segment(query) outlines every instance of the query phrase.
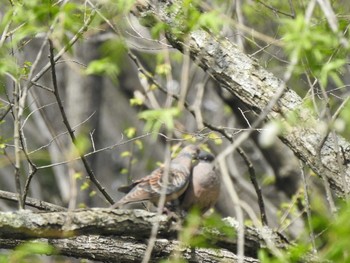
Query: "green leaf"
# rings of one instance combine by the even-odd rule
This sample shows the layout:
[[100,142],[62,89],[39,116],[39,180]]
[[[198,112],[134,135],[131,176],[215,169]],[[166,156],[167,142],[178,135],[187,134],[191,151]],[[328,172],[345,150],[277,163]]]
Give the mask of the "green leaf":
[[129,138],[133,138],[135,136],[136,132],[136,128],[134,127],[130,127],[126,129],[125,128],[124,132],[128,139]]
[[50,245],[46,243],[38,242],[27,242],[16,247],[14,251],[12,251],[9,257],[9,262],[28,262],[27,258],[30,257],[31,259],[29,262],[33,262],[37,261],[37,263],[39,259],[35,260],[33,259],[33,255],[36,254],[53,254],[55,253],[55,249]]
[[198,24],[202,27],[209,29],[214,33],[219,33],[225,22],[225,19],[222,18],[218,19],[219,15],[220,15],[218,11],[215,10],[210,12],[201,14],[198,21]]
[[156,67],[155,72],[159,75],[166,75],[170,73],[171,71],[171,65],[166,63],[164,64],[158,64]]
[[87,190],[90,186],[89,182],[87,181],[85,181],[80,187],[80,188],[82,191]]
[[106,75],[114,80],[116,77],[120,72],[120,70],[117,64],[113,62],[110,58],[103,58],[101,59],[95,60],[89,63],[88,67],[86,68],[85,73],[89,75],[93,74],[96,75]]
[[131,106],[139,106],[143,105],[144,102],[142,98],[131,98],[129,101]]
[[134,4],[135,4],[136,0],[118,0],[117,2],[116,0],[117,7],[119,12],[127,14],[128,13],[129,13]]
[[147,110],[142,112],[138,114],[139,119],[144,119],[146,122],[145,126],[145,130],[149,132],[159,132],[160,129],[163,124],[168,130],[172,131],[174,128],[174,119],[180,115],[180,111],[178,108],[174,107],[173,108],[163,109]]
[[125,151],[120,154],[120,155],[122,158],[129,157],[132,155],[130,151]]
[[75,178],[73,179],[80,180],[82,179],[82,173],[78,172],[77,172],[75,173],[74,173],[73,177]]
[[76,149],[77,147],[78,152],[80,155],[85,153],[90,147],[90,142],[86,135],[80,134],[76,137],[75,143]]
[[120,171],[120,174],[128,174],[128,169],[124,168]]
[[139,150],[143,150],[144,146],[143,147],[143,142],[140,140],[135,140],[134,143],[138,148]]
[[209,133],[208,138],[213,141],[214,141],[214,143],[218,145],[222,144],[222,139],[219,135],[214,132],[210,132],[212,133]]

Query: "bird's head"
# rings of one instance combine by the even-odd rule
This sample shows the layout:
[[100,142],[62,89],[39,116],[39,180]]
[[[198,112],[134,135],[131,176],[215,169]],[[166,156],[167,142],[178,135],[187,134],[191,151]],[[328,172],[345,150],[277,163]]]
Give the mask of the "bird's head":
[[214,155],[206,151],[200,151],[200,152],[197,157],[198,160],[204,162],[210,162],[214,161],[215,157]]
[[192,159],[198,159],[198,155],[200,154],[200,150],[198,146],[194,145],[189,145],[185,147],[179,152],[178,156],[184,156],[188,157]]

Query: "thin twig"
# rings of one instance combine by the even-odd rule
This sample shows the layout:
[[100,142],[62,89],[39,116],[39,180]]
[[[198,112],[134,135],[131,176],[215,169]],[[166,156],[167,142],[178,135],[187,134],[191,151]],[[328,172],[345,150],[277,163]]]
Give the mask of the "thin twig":
[[178,101],[178,106],[180,110],[184,107],[184,103],[187,95],[188,87],[189,76],[190,64],[190,55],[189,48],[186,46],[184,46],[183,55],[183,63],[181,73],[180,93],[180,97]]
[[[332,117],[329,103],[329,99],[328,95],[325,91],[324,87],[321,86],[321,90],[323,98],[327,101],[326,105],[325,114],[325,118],[327,119],[328,123],[326,134],[322,140],[318,148],[317,157],[321,167],[325,169],[322,165],[322,155],[321,151],[326,141],[329,137],[330,132],[332,135],[334,140],[336,156],[340,174],[344,185],[344,191],[346,199],[348,199],[348,190],[347,183],[345,177],[345,172],[344,167],[341,161],[340,149],[337,137],[332,126]],[[325,175],[321,172],[321,176],[326,192],[326,196],[333,216],[336,216],[337,210],[332,194],[329,183]]]
[[224,184],[228,191],[230,197],[234,205],[234,207],[237,219],[240,225],[239,226],[237,232],[238,239],[237,244],[237,249],[238,263],[242,263],[244,259],[244,234],[245,236],[244,229],[245,229],[244,222],[244,217],[239,198],[233,184],[229,174],[225,160],[226,156],[222,155],[219,155],[217,159],[219,164],[220,169],[223,181]]
[[7,108],[4,112],[2,116],[0,117],[0,121],[2,121],[11,110],[12,104],[9,104],[7,107]]
[[20,135],[20,140],[23,152],[29,165],[29,174],[25,183],[25,185],[23,191],[23,195],[21,196],[23,207],[24,209],[26,198],[28,194],[30,183],[33,177],[37,171],[37,167],[36,166],[29,157],[27,150],[27,147],[25,142],[25,138],[23,132],[23,131],[21,128]]
[[19,205],[19,209],[23,209],[24,204],[22,202],[23,200],[21,199],[22,193],[20,177],[21,158],[20,153],[21,153],[20,140],[20,129],[21,123],[20,125],[19,106],[19,97],[20,91],[19,87],[20,83],[14,82],[13,87],[14,85],[14,106],[12,110],[14,117],[14,136],[15,158],[15,181],[16,189],[18,196],[19,200],[18,205]]
[[313,230],[311,214],[309,197],[308,194],[309,190],[308,189],[308,185],[305,174],[305,168],[302,162],[300,160],[300,164],[302,179],[304,187],[304,195],[305,205],[308,223],[310,234],[311,241],[313,249],[313,253],[317,253],[316,245],[315,240],[315,236]]
[[31,81],[31,82],[33,85],[42,89],[50,92],[53,93],[54,91],[48,87],[45,86],[37,82]]
[[265,205],[264,203],[262,194],[261,189],[257,181],[255,170],[247,155],[245,153],[239,146],[237,149],[237,151],[241,156],[249,169],[250,179],[254,187],[255,191],[257,195],[259,208],[260,209],[260,213],[262,224],[266,226],[268,225],[268,222],[265,209]]
[[[86,31],[93,20],[94,16],[95,18],[96,11],[93,9],[90,14],[87,18],[84,24],[78,31],[71,39],[57,54],[53,59],[56,63],[62,56],[64,54],[75,44],[75,42],[79,40],[85,31]],[[29,80],[28,88],[32,87],[34,85],[33,83],[37,82],[50,68],[51,67],[51,63],[47,63],[31,80]]]
[[[157,216],[159,216],[162,214],[166,198],[166,192],[169,179],[170,162],[171,158],[170,149],[170,143],[168,140],[166,143],[166,147],[165,151],[166,151],[164,166],[164,172],[162,178],[162,186],[161,193],[157,206]],[[155,243],[159,227],[159,223],[155,222],[152,227],[151,233],[145,253],[145,254],[142,260],[142,263],[148,263],[151,257],[151,254],[153,250]]]
[[257,0],[258,2],[267,8],[273,11],[273,12],[281,14],[287,16],[291,18],[295,18],[295,15],[294,14],[290,14],[280,10],[272,6],[268,5],[262,1],[261,0]]
[[[47,211],[66,211],[66,208],[53,204],[40,200],[33,198],[27,197],[25,201],[25,204],[31,207],[38,208],[36,209]],[[18,194],[0,190],[0,199],[16,202],[18,203]]]
[[[61,115],[63,119],[63,121],[67,129],[73,143],[75,147],[77,147],[76,142],[76,138],[74,132],[71,127],[65,112],[65,110],[60,97],[58,90],[56,75],[55,66],[55,61],[54,50],[53,45],[51,40],[49,40],[50,60],[52,76],[53,85],[54,89],[54,94],[58,104]],[[87,160],[84,155],[84,154],[79,152],[80,158],[82,161],[85,168],[90,179],[103,195],[108,201],[108,202],[112,204],[116,203],[114,201],[106,191],[105,189],[96,178]]]
[[[47,144],[43,145],[36,149],[28,153],[28,155],[30,155],[45,148],[50,146],[52,143],[53,142],[61,136],[65,135],[69,132],[67,131],[65,131],[55,136],[51,139],[50,140]],[[78,124],[72,127],[73,131],[74,130],[78,127],[87,122],[95,113],[94,111],[93,113],[84,120]],[[35,111],[39,108],[37,108],[33,111]]]
[[197,129],[201,130],[202,129],[204,128],[203,123],[203,118],[201,108],[203,98],[206,84],[208,83],[210,77],[207,74],[203,82],[197,84],[196,86],[197,92],[195,97],[195,101],[193,103],[192,108],[195,114],[195,117],[197,125]]

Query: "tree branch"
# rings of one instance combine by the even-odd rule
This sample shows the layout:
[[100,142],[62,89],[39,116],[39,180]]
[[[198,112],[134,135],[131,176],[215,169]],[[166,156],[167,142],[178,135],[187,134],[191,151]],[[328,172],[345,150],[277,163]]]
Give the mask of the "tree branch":
[[[40,210],[49,211],[64,211],[67,209],[66,208],[53,204],[33,198],[28,197],[26,198],[25,199],[25,205],[27,205],[36,208]],[[13,193],[5,191],[0,190],[0,199],[9,200],[7,201],[17,202],[19,201],[18,194]]]
[[[59,251],[60,255],[101,261],[106,262],[140,262],[148,245],[143,242],[137,242],[134,238],[116,237],[105,237],[97,235],[79,236],[79,237],[59,239],[47,239],[43,238],[34,240],[40,242],[51,244]],[[179,250],[182,258],[187,260],[187,262],[201,262],[205,263],[218,262],[228,262],[237,263],[237,256],[233,253],[224,249],[216,250],[218,249],[192,248],[184,247],[177,241],[169,241],[165,239],[157,239],[153,251],[152,257],[150,262],[158,262],[162,259],[167,259],[177,250]],[[0,239],[0,247],[11,249],[25,242],[24,240],[16,239]],[[258,263],[259,261],[250,257],[245,257],[243,263]]]
[[[62,254],[71,256],[110,260],[110,256],[123,256],[127,260],[126,250],[135,249],[135,254],[128,257],[137,257],[138,261],[142,259],[147,246],[147,242],[153,225],[157,222],[159,226],[157,238],[151,260],[155,261],[159,257],[168,257],[174,250],[179,249],[192,262],[196,261],[191,256],[213,259],[218,257],[222,260],[227,259],[234,259],[237,247],[237,238],[230,238],[214,229],[204,229],[203,233],[210,236],[210,242],[217,247],[219,251],[194,248],[193,251],[176,241],[178,225],[167,216],[153,213],[142,210],[115,210],[94,208],[89,210],[78,210],[71,212],[34,212],[26,210],[14,212],[0,212],[0,248],[12,248],[17,244],[26,240],[42,238],[51,240],[44,242],[49,242],[59,249]],[[289,246],[288,242],[281,236],[266,227],[259,229],[251,227],[245,227],[245,256],[255,257],[259,248],[268,247],[272,243],[274,247],[282,249]],[[235,219],[227,217],[224,221],[226,225],[236,231],[239,225]],[[105,252],[102,259],[97,249],[101,251],[111,251],[110,255]],[[253,260],[244,262],[258,262]]]
[[[69,122],[61,99],[59,94],[56,76],[54,54],[53,45],[51,40],[49,40],[50,59],[52,78],[54,90],[54,94],[57,102],[59,106],[60,111],[64,124],[65,125],[73,143],[76,148],[77,148],[77,144],[76,137],[72,128]],[[81,153],[78,148],[81,161],[82,161],[86,171],[91,181],[103,195],[110,204],[114,204],[114,200],[112,198],[98,180],[95,175],[92,169],[83,153]]]

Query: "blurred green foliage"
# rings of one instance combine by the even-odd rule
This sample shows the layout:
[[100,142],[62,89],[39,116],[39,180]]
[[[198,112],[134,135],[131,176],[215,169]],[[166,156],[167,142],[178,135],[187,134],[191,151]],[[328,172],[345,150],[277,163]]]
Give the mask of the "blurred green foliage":
[[46,243],[38,242],[27,242],[20,245],[19,245],[13,250],[8,253],[4,253],[4,252],[0,254],[0,263],[7,263],[11,262],[22,263],[33,263],[42,262],[39,255],[44,255],[46,254],[51,255],[56,254],[54,247]]
[[126,53],[127,49],[123,40],[118,39],[109,40],[104,42],[100,48],[101,54],[101,58],[91,61],[85,71],[86,74],[104,75],[108,77],[112,80],[116,82],[117,81],[117,77],[120,72],[120,66]]
[[148,132],[152,132],[156,135],[160,131],[162,126],[164,125],[167,130],[172,131],[174,128],[175,123],[174,123],[176,116],[177,118],[180,114],[180,110],[176,107],[172,107],[174,108],[163,109],[145,110],[138,114],[138,117],[146,121],[144,130]]
[[342,67],[345,65],[346,61],[344,54],[341,49],[340,40],[337,33],[335,33],[329,28],[326,20],[321,20],[313,22],[307,22],[305,17],[299,13],[295,19],[285,18],[281,20],[282,39],[285,44],[284,48],[290,59],[296,61],[296,66],[294,70],[294,74],[300,74],[306,71],[310,71],[315,77],[319,79],[321,86],[325,88],[327,85],[328,79],[331,78],[338,86],[343,85],[340,75]]
[[[264,249],[259,252],[259,258],[262,263],[286,263],[309,262],[350,262],[350,241],[349,237],[350,233],[350,204],[343,203],[338,205],[341,207],[337,215],[332,216],[321,206],[312,203],[311,208],[313,213],[311,221],[311,224],[313,228],[312,233],[309,231],[302,234],[286,251],[280,250],[278,254],[274,254],[269,251]],[[312,247],[311,234],[314,237],[316,246],[315,248]],[[316,201],[320,205],[320,200]]]

